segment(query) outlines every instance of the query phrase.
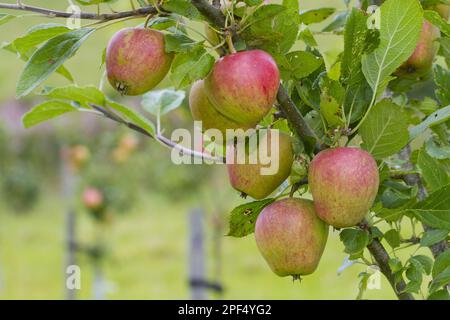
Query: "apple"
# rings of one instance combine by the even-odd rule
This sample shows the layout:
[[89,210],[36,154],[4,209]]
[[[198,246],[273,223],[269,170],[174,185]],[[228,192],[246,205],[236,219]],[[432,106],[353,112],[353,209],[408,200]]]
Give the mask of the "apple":
[[210,73],[205,80],[205,87],[207,96],[218,112],[230,119],[240,124],[249,125],[259,123],[262,119],[270,110],[275,101],[279,85],[280,77],[278,68],[273,58],[266,52],[259,50],[251,50],[236,53],[225,56],[215,63]]
[[275,202],[264,208],[258,217],[255,226],[255,239],[259,250],[266,261],[274,273],[281,277],[292,276],[295,278],[313,273],[316,269],[323,253],[327,240],[329,226],[316,215],[312,201],[304,199],[292,198],[287,198]]
[[[263,199],[269,195],[289,177],[294,156],[293,153],[291,137],[284,133],[279,132],[279,140],[277,141],[278,151],[271,149],[271,141],[273,134],[271,130],[268,130],[265,136],[259,144],[257,148],[252,148],[246,147],[245,154],[246,158],[245,161],[238,161],[243,159],[239,159],[238,152],[239,148],[245,148],[242,144],[236,146],[232,144],[227,149],[227,167],[230,182],[233,188],[255,199]],[[278,162],[278,170],[272,174],[263,175],[261,169],[269,167],[261,163],[261,159],[257,156],[261,148],[263,153],[269,155],[272,159],[272,163]],[[251,164],[249,159],[253,157],[258,160],[255,164]]]
[[108,79],[111,85],[123,95],[140,95],[152,89],[161,82],[168,72],[174,55],[165,52],[164,43],[164,36],[161,32],[147,28],[125,28],[116,33],[110,41],[106,51],[106,67]]
[[379,176],[376,162],[370,154],[362,149],[349,147],[341,147],[322,151],[315,156],[312,161],[309,168],[308,178],[310,190],[313,197],[315,209],[320,218],[329,224],[337,228],[341,228],[354,226],[360,222],[372,206],[378,190],[379,184]]

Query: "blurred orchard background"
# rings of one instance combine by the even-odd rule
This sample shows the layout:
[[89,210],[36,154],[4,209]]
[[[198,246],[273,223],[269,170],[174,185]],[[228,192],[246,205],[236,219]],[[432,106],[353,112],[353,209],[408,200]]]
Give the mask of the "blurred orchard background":
[[[229,186],[225,167],[204,165],[178,166],[171,163],[169,150],[164,149],[151,140],[95,116],[71,115],[28,130],[22,127],[21,116],[39,101],[34,97],[16,101],[15,86],[24,64],[11,53],[0,49],[0,299],[66,299],[67,294],[65,285],[69,251],[68,240],[69,229],[68,210],[74,211],[76,252],[72,258],[81,269],[81,289],[76,291],[76,297],[82,299],[187,299],[192,297],[189,266],[192,262],[190,212],[203,212],[203,232],[205,281],[222,286],[222,292],[207,289],[206,296],[213,299],[354,299],[358,292],[358,274],[366,270],[364,266],[354,265],[337,275],[346,255],[336,233],[332,233],[317,272],[294,284],[290,278],[279,278],[272,273],[259,253],[252,235],[244,239],[226,237],[228,212],[242,202],[238,194]],[[139,19],[112,25],[95,33],[66,65],[79,85],[98,85],[102,78],[101,60],[103,51],[112,35],[121,28],[142,23]],[[23,34],[34,24],[52,22],[65,23],[64,19],[52,20],[36,16],[28,19],[16,19],[0,27],[1,42],[10,41]],[[82,192],[91,186],[103,192],[105,208],[101,215],[88,211],[82,203]],[[165,117],[165,128],[192,128],[193,124],[186,100],[183,107]],[[332,57],[343,48],[342,38],[337,35],[317,35],[321,51]],[[322,6],[345,9],[344,0],[299,0],[302,10]],[[388,284],[381,276],[381,288],[367,291],[364,298],[372,299],[395,298]],[[27,4],[65,10],[69,3],[65,1],[27,0]],[[140,98],[120,98],[109,85],[104,85],[107,95],[139,109]],[[117,10],[129,10],[129,1],[114,1],[111,6]],[[45,84],[62,85],[68,81],[56,74]],[[330,22],[330,18],[313,28],[318,31]],[[73,163],[73,157],[79,157],[83,163]],[[166,79],[159,87],[171,86]],[[202,32],[203,25],[193,25]],[[97,10],[95,6],[82,9]],[[106,5],[101,10],[110,10]]]

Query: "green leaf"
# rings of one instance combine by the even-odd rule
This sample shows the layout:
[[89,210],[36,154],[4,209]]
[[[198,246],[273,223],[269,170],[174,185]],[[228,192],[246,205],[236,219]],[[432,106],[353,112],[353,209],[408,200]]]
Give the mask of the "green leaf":
[[113,109],[118,112],[123,116],[129,121],[139,126],[145,130],[149,134],[153,137],[157,134],[153,123],[142,115],[134,110],[123,105],[108,99],[106,104]]
[[0,13],[0,25],[2,25],[10,21],[15,18],[17,17],[9,14]]
[[156,116],[159,115],[163,115],[179,107],[182,103],[185,97],[185,91],[178,91],[168,88],[170,89],[166,89],[151,91],[144,95],[141,103],[144,109],[148,112]]
[[[22,61],[27,61],[29,60],[29,56],[27,54],[23,53],[21,54],[15,47],[12,43],[2,44],[1,48],[14,54],[20,57]],[[57,73],[61,75],[71,82],[75,81],[74,80],[70,72],[63,65],[56,69],[56,73]],[[36,48],[32,49],[36,51]]]
[[428,128],[438,125],[445,122],[450,119],[450,105],[448,106],[438,110],[430,115],[423,121],[420,124],[413,127],[409,129],[409,140],[411,141],[417,137],[422,133]]
[[409,137],[407,128],[408,126],[408,120],[401,107],[389,100],[383,100],[374,106],[361,126],[359,132],[363,141],[362,148],[368,151],[377,159],[383,159],[396,153],[402,149],[408,142]]
[[391,78],[391,74],[405,61],[411,56],[416,46],[422,28],[423,18],[423,14],[422,9],[418,0],[387,0],[381,7],[380,43],[377,49],[371,53],[364,56],[362,60],[362,70],[370,86],[374,92],[378,92],[380,87],[385,87],[387,83]]
[[394,229],[391,229],[384,234],[384,238],[392,248],[396,248],[400,246],[400,236],[398,231]]
[[97,87],[91,86],[81,87],[74,85],[62,87],[55,88],[47,92],[44,92],[43,95],[51,99],[69,100],[77,102],[83,105],[84,107],[89,108],[89,103],[98,104],[96,105],[104,106],[106,101],[103,93]]
[[185,53],[181,53],[177,54],[172,63],[170,78],[176,88],[180,88],[185,87],[197,80],[206,77],[209,72],[214,64],[215,60],[213,56],[206,52],[206,50],[201,47],[198,47],[192,51]]
[[49,40],[32,55],[21,75],[17,87],[17,93],[18,97],[22,97],[28,94],[45,80],[70,57],[76,52],[81,45],[96,29],[83,28],[78,30],[72,31],[55,37]]
[[414,256],[409,259],[411,263],[418,264],[416,263],[420,264],[425,274],[429,275],[431,272],[433,264],[433,260],[430,257],[422,255],[418,255]]
[[425,270],[423,269],[421,264],[418,261],[414,260],[409,260],[410,263],[406,271],[406,276],[409,280],[421,283],[422,281],[422,274],[423,274]]
[[450,159],[450,145],[440,145],[435,141],[434,137],[432,137],[426,142],[425,147],[428,154],[432,157],[439,160]]
[[321,117],[317,111],[315,110],[311,110],[313,111],[308,112],[305,117],[305,121],[307,122],[310,127],[320,139],[323,139],[325,134],[324,129],[323,123],[322,122]]
[[414,281],[416,280],[408,282],[404,290],[404,292],[415,293],[419,293],[421,286],[421,281]]
[[303,27],[300,31],[298,39],[302,41],[308,46],[313,47],[317,47],[318,45],[318,44],[313,34],[309,28],[305,26],[303,26]]
[[345,12],[338,13],[334,18],[327,26],[322,29],[323,32],[328,32],[335,31],[340,29],[344,26],[349,15],[349,11],[343,11]]
[[166,17],[161,17],[157,16],[149,21],[147,26],[152,29],[161,30],[165,30],[170,28],[176,26],[177,22],[172,16]]
[[303,51],[294,51],[286,55],[288,62],[288,66],[286,71],[290,72],[292,77],[298,80],[308,76],[319,68],[323,64],[323,60],[319,57],[309,52]]
[[440,273],[435,277],[434,278],[430,285],[430,292],[434,292],[438,289],[445,286],[450,283],[450,266],[448,266]]
[[435,159],[428,155],[423,147],[419,152],[417,164],[422,174],[422,176],[425,181],[427,187],[430,191],[434,191],[439,189],[444,186],[450,183],[450,180],[446,170],[439,161]]
[[360,252],[364,250],[364,248],[368,245],[369,241],[369,236],[367,232],[357,229],[346,229],[340,232],[340,239],[344,244],[345,248],[345,252],[349,254],[355,254]]
[[421,240],[420,241],[420,245],[423,247],[428,247],[437,243],[447,238],[449,232],[448,230],[432,229],[430,230],[425,232]]
[[341,111],[340,104],[336,101],[334,97],[331,96],[324,92],[321,96],[320,108],[320,112],[326,120],[329,127],[336,127],[343,124],[343,121],[341,117]]
[[368,282],[371,275],[367,272],[362,272],[357,276],[361,279],[360,280],[358,287],[358,294],[356,298],[356,300],[361,300],[363,299],[363,295],[367,289]]
[[169,12],[176,13],[189,19],[194,20],[200,21],[203,20],[203,17],[197,9],[191,2],[192,1],[184,0],[168,0],[163,2],[162,8],[167,11]]
[[287,8],[281,5],[277,4],[268,4],[257,9],[248,20],[249,23],[254,23],[259,22],[266,19],[272,18],[281,13],[287,10]]
[[315,23],[319,23],[323,21],[333,14],[335,12],[335,8],[320,8],[318,9],[313,9],[302,11],[300,14],[300,21],[306,25],[312,24]]
[[255,6],[260,4],[265,0],[244,0],[245,4],[250,7]]
[[59,116],[68,112],[75,111],[79,109],[66,102],[51,100],[53,101],[47,101],[41,104],[36,106],[31,110],[24,115],[22,119],[23,124],[25,128],[29,128],[45,121]]
[[438,98],[442,105],[449,105],[450,103],[450,72],[448,69],[436,64],[433,68],[434,78],[437,88],[435,92],[436,93],[436,97]]
[[391,268],[394,273],[396,273],[402,270],[402,265],[401,261],[397,258],[390,258],[388,262],[390,268]]
[[450,24],[446,23],[448,22],[442,18],[438,12],[430,10],[425,10],[424,13],[424,18],[434,25],[440,29],[442,33],[447,34],[445,35],[450,36]]
[[196,42],[185,35],[181,34],[165,34],[165,51],[168,52],[187,52],[191,50],[200,43]]
[[276,53],[286,54],[296,41],[299,27],[298,18],[298,11],[292,9],[292,7],[287,7],[283,5],[273,4],[269,4],[260,7],[249,17],[242,35],[243,38],[250,47],[257,47],[273,55]]
[[46,24],[42,24],[35,26],[28,30],[24,36],[17,38],[11,43],[21,55],[26,54],[33,49],[38,45],[58,35],[66,33],[70,31],[70,29],[64,25],[53,23]]
[[429,226],[438,229],[443,229],[450,230],[450,184],[430,194],[428,198],[418,203],[409,210],[413,212],[416,217],[424,223]]
[[239,206],[232,210],[229,221],[229,229],[228,236],[237,237],[244,237],[254,232],[256,220],[262,210],[267,206],[275,201],[275,199],[270,198],[259,201],[256,201],[244,204]]
[[341,70],[341,82],[347,89],[347,93],[345,97],[344,105],[345,111],[351,123],[360,119],[369,105],[373,93],[362,71],[362,66],[361,61],[363,54],[370,51],[378,45],[378,32],[367,29],[367,17],[364,13],[357,9],[353,8],[346,22],[344,34],[344,52],[342,57]]
[[428,300],[450,300],[450,294],[447,289],[443,289],[434,292],[428,296]]
[[382,203],[384,208],[393,209],[403,207],[409,203],[411,203],[411,200],[415,200],[417,195],[417,187],[413,187],[406,185],[402,183],[386,180],[381,186],[380,190],[383,190],[380,199]]
[[433,266],[432,275],[434,277],[441,273],[449,266],[450,266],[450,250],[446,250],[437,257]]
[[447,67],[450,67],[450,38],[448,37],[442,37],[438,39],[440,43],[439,54],[444,57],[446,61]]

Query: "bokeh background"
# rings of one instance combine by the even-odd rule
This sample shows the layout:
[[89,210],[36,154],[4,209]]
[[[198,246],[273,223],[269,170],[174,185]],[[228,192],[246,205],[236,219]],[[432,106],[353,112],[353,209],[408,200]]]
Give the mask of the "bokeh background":
[[[330,233],[328,244],[317,272],[304,278],[301,283],[274,276],[259,254],[253,236],[240,239],[226,237],[228,213],[237,205],[242,203],[238,193],[230,188],[224,166],[193,165],[177,166],[170,161],[170,152],[154,142],[96,116],[68,115],[26,131],[21,124],[21,116],[41,99],[37,96],[30,96],[19,101],[15,100],[15,86],[25,63],[9,52],[0,49],[0,299],[66,299],[66,287],[68,209],[75,211],[75,238],[81,248],[74,257],[81,270],[81,289],[75,294],[81,299],[190,299],[189,272],[190,255],[189,242],[191,230],[189,216],[192,211],[201,210],[203,214],[205,276],[207,280],[222,285],[223,293],[207,290],[207,297],[213,299],[354,299],[358,294],[359,273],[366,270],[363,265],[353,265],[338,275],[337,271],[346,257],[336,232]],[[66,65],[79,85],[98,85],[102,79],[101,56],[109,38],[120,28],[141,23],[142,18],[104,28],[93,35]],[[50,22],[65,23],[62,19],[51,20],[37,16],[31,16],[0,25],[0,41],[10,41],[38,23]],[[85,209],[81,201],[82,191],[90,185],[103,191],[109,207],[100,218]],[[181,127],[192,129],[192,122],[186,101],[181,108],[164,118],[166,132]],[[67,169],[64,164],[64,151],[74,149],[89,149],[89,161],[76,172]],[[342,50],[343,42],[340,36],[318,35],[321,52],[333,55]],[[344,9],[344,0],[300,0],[301,10],[322,6]],[[364,298],[374,299],[395,298],[386,280],[382,279],[380,290],[368,290]],[[24,1],[29,4],[63,10],[69,5],[67,1]],[[140,98],[124,99],[118,96],[106,85],[107,94],[139,110]],[[69,83],[59,75],[53,75],[45,85],[60,86]],[[115,10],[129,10],[129,1],[119,0],[111,4]],[[73,190],[64,193],[62,189],[73,181]],[[127,150],[125,140],[137,146]],[[160,87],[171,86],[167,79]],[[87,7],[84,11],[95,11],[96,7]],[[319,31],[324,24],[313,27]],[[203,31],[203,25],[193,26]]]

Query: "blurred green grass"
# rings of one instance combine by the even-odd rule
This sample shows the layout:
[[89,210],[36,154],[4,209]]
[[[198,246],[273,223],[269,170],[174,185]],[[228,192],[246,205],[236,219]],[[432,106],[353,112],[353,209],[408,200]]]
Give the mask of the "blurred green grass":
[[[198,206],[198,201],[191,199],[175,203],[164,196],[146,195],[131,212],[115,217],[114,222],[104,230],[108,240],[109,252],[102,264],[106,279],[111,286],[104,298],[115,299],[189,299],[188,276],[188,211],[194,206]],[[33,212],[24,216],[10,214],[3,206],[0,210],[0,279],[0,299],[64,299],[65,269],[65,208],[57,195],[47,194]],[[362,265],[353,265],[338,276],[337,271],[345,256],[337,232],[332,232],[329,237],[325,252],[317,271],[312,275],[304,277],[301,283],[294,282],[289,278],[279,278],[272,273],[259,254],[252,235],[242,239],[225,237],[221,240],[223,248],[221,257],[222,283],[225,288],[224,299],[355,299],[358,289],[358,274],[366,269]],[[77,263],[82,269],[82,286],[78,298],[89,299],[93,297],[92,284],[93,270],[92,261],[79,253]],[[96,228],[91,218],[84,211],[78,211],[77,236],[83,243],[90,244],[95,238]],[[207,222],[205,240],[208,248],[206,261],[210,278],[214,268],[214,252],[211,216],[207,214]],[[381,290],[368,290],[363,298],[376,299],[390,299],[395,297],[388,283],[382,278]],[[238,201],[238,194],[228,200]]]
[[[137,205],[128,213],[114,217],[114,222],[103,231],[108,241],[109,253],[102,265],[107,280],[112,285],[105,298],[116,299],[176,299],[189,298],[188,277],[188,212],[193,208],[208,203],[206,233],[208,274],[211,278],[215,269],[214,260],[215,248],[213,243],[211,205],[216,200],[209,192],[175,201],[167,194],[139,194]],[[59,194],[52,188],[48,188],[35,209],[27,215],[13,214],[4,204],[0,202],[0,299],[63,299],[65,278],[65,206]],[[317,272],[304,278],[301,283],[294,283],[288,278],[279,278],[272,273],[259,254],[252,235],[242,239],[224,237],[220,239],[223,249],[221,268],[221,281],[225,288],[224,299],[354,299],[358,291],[358,274],[366,268],[355,264],[338,276],[337,271],[345,256],[337,232],[332,232]],[[67,65],[79,85],[98,84],[103,73],[100,67],[102,52],[112,34],[125,25],[139,24],[140,19],[106,28],[97,33],[86,42],[75,57],[68,61]],[[0,102],[14,100],[15,86],[24,64],[8,52],[0,51]],[[27,19],[18,19],[0,27],[0,41],[9,41],[22,34],[34,24],[46,22],[65,22],[61,20],[34,17]],[[237,193],[231,191],[226,182],[226,177],[222,173],[220,182],[215,186],[205,186],[212,188],[212,194],[221,196],[221,216],[226,223],[226,214],[237,204],[241,202]],[[77,255],[82,272],[82,287],[78,296],[85,299],[92,298],[93,267],[91,261],[83,255]],[[77,237],[86,243],[92,243],[98,231],[88,213],[78,210]],[[342,49],[342,39],[337,36],[318,36],[321,52],[334,51]],[[364,297],[371,299],[391,299],[396,297],[383,277],[381,290],[369,290]],[[302,10],[322,5],[343,8],[343,1],[309,1],[300,1]],[[65,10],[65,2],[31,0],[26,3]],[[61,85],[68,83],[60,77],[54,74],[46,85]],[[121,1],[125,8],[128,1]],[[122,9],[116,4],[116,10]]]

